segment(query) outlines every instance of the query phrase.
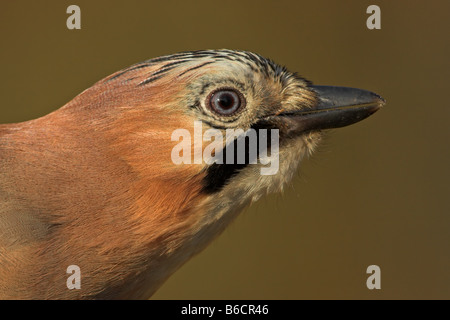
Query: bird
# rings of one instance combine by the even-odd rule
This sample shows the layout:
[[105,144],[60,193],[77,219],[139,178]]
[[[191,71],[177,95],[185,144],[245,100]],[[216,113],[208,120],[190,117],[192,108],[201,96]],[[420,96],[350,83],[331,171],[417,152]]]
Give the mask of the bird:
[[[150,59],[123,69],[97,82],[60,108],[42,117],[27,121],[0,125],[0,299],[148,299],[179,268],[217,238],[242,210],[269,193],[279,193],[294,176],[302,159],[315,151],[325,130],[347,126],[369,117],[386,103],[382,97],[367,90],[335,86],[319,86],[269,59],[253,52],[227,49],[213,49],[181,52]],[[255,131],[259,142],[263,132],[270,132],[265,151],[275,155],[278,162],[276,172],[261,174],[268,162],[258,161],[260,152],[265,147],[257,144],[256,162],[246,149],[243,161],[237,161],[238,148],[230,161],[188,161],[177,163],[173,159],[174,149],[182,139],[173,139],[176,129],[195,136],[195,123],[201,123],[201,134],[213,129],[226,136],[227,130]],[[226,146],[243,138],[239,131],[237,136],[216,146],[211,156],[231,155]],[[70,288],[68,266],[78,266],[80,274],[79,288]],[[207,144],[192,146],[192,139],[184,153],[192,156],[205,150]],[[244,138],[244,146],[250,147],[250,137]]]

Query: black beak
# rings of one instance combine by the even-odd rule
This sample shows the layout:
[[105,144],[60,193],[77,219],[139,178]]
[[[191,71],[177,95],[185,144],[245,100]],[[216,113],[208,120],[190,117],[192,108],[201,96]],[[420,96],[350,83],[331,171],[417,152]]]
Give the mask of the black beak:
[[318,100],[317,104],[314,108],[297,112],[281,114],[279,116],[283,117],[287,123],[289,133],[297,134],[301,132],[343,127],[360,121],[368,117],[374,113],[385,104],[385,100],[377,94],[365,90],[345,87],[323,86],[310,86],[311,89],[316,92]]

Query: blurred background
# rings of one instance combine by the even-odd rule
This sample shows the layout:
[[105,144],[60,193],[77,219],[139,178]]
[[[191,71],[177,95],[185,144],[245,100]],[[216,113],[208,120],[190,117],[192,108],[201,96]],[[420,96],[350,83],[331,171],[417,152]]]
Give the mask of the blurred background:
[[[152,299],[450,299],[450,164],[449,131],[450,105],[444,91],[449,90],[450,66],[449,1],[333,1],[132,1],[30,1],[3,1],[0,15],[1,65],[0,94],[0,123],[19,122],[42,116],[60,107],[82,91],[109,74],[140,61],[166,54],[189,50],[227,48],[253,51],[270,58],[318,84],[350,86],[374,91],[387,99],[387,105],[373,116],[355,125],[330,132],[318,152],[303,163],[297,177],[283,195],[269,196],[246,210],[217,240],[173,275]],[[76,3],[81,9],[81,30],[68,30],[66,7]],[[381,9],[381,30],[368,30],[366,7],[376,3]],[[374,264],[381,268],[381,290],[368,290],[366,268]]]

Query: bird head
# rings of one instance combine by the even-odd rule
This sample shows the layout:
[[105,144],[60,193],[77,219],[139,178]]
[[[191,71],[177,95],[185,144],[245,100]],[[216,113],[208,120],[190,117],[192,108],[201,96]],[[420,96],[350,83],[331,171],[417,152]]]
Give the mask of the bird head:
[[[175,270],[219,235],[244,207],[268,193],[282,191],[284,185],[291,180],[304,156],[312,153],[321,139],[321,130],[346,126],[368,117],[383,105],[384,100],[375,94],[364,90],[340,87],[317,86],[260,55],[249,52],[226,50],[206,50],[176,54],[148,60],[115,73],[86,90],[62,108],[30,125],[48,138],[51,158],[60,153],[58,170],[74,170],[85,173],[72,175],[71,180],[79,180],[60,195],[60,202],[53,200],[53,217],[56,228],[72,228],[63,245],[72,258],[59,261],[80,265],[82,272],[99,274],[98,268],[104,271],[102,278],[91,285],[89,296],[104,297],[148,297]],[[69,210],[63,200],[70,192],[77,193],[84,206]],[[269,174],[262,173],[270,167]],[[48,248],[55,247],[49,241]],[[63,192],[55,189],[54,194]]]
[[[296,171],[301,159],[306,155],[311,154],[320,141],[323,129],[342,127],[360,121],[378,110],[385,101],[377,95],[365,90],[341,87],[315,86],[309,81],[266,58],[251,52],[224,50],[206,50],[174,54],[153,59],[137,64],[116,73],[101,81],[87,92],[88,103],[82,100],[81,105],[91,107],[93,102],[100,104],[101,108],[89,108],[88,116],[97,128],[104,128],[112,140],[111,144],[118,152],[118,157],[124,159],[141,178],[151,183],[159,179],[172,182],[173,190],[183,187],[202,196],[204,203],[210,202],[213,210],[206,215],[208,220],[215,221],[232,212],[231,208],[243,206],[267,193],[281,191]],[[227,130],[239,130],[246,131],[254,129],[258,140],[262,129],[269,130],[268,153],[271,148],[270,130],[278,130],[276,157],[278,162],[275,174],[261,175],[261,167],[268,166],[257,161],[251,165],[247,149],[251,147],[246,139],[246,159],[239,164],[234,154],[234,164],[226,161],[225,147],[230,141],[237,142],[238,133],[227,140]],[[223,163],[210,163],[203,156],[208,143],[204,140],[205,132],[212,129],[221,132],[224,139],[214,151],[219,153]],[[183,141],[189,150],[185,148],[181,151],[188,160],[178,164],[173,158],[174,150],[179,140],[175,140],[173,135],[178,129],[186,130],[190,139]],[[195,123],[200,123],[200,132],[195,130]],[[91,109],[97,109],[94,117]],[[99,125],[99,119],[107,123]]]

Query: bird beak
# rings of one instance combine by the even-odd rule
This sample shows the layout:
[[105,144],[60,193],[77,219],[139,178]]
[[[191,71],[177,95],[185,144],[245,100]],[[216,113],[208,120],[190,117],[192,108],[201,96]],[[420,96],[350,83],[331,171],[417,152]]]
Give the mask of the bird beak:
[[344,127],[360,121],[368,117],[377,111],[385,104],[385,100],[377,94],[365,90],[345,87],[327,86],[309,86],[317,95],[317,105],[313,108],[296,112],[283,113],[278,116],[285,116],[283,120],[287,121],[288,131],[292,134],[296,134],[307,131]]

